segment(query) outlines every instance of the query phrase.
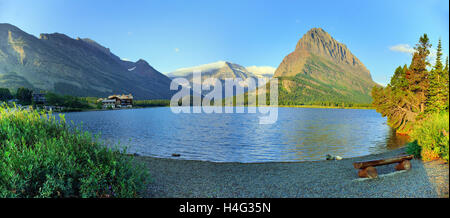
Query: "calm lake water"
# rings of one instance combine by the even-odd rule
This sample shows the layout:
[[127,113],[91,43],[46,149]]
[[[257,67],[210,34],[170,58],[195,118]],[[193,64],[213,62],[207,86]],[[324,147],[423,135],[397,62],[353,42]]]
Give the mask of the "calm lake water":
[[403,146],[407,139],[396,136],[386,123],[386,119],[374,110],[344,109],[292,108],[278,108],[278,120],[275,124],[267,125],[261,125],[258,118],[261,114],[238,113],[228,114],[175,114],[167,107],[124,110],[81,112],[66,113],[67,122],[73,121],[77,124],[82,123],[84,129],[96,134],[101,132],[101,138],[109,144],[119,144],[128,147],[127,152],[148,156],[171,158],[172,153],[181,154],[180,159],[202,160],[218,162],[275,162],[321,160],[325,159],[326,154],[338,155],[344,157],[353,157],[383,152]]

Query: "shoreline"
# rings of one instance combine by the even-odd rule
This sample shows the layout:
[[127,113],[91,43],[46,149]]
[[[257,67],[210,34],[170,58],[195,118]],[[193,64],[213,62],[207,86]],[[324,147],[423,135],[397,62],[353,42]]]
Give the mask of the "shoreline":
[[[441,165],[437,164],[431,165],[416,159],[412,160],[412,170],[395,172],[394,164],[376,167],[380,176],[376,179],[362,179],[357,176],[357,170],[353,168],[352,163],[356,161],[387,158],[405,153],[405,147],[383,153],[351,158],[345,158],[341,160],[329,160],[286,162],[241,163],[233,162],[214,162],[194,160],[179,160],[172,158],[160,158],[144,156],[137,156],[133,158],[147,166],[152,181],[149,185],[144,197],[175,198],[179,197],[196,198],[200,197],[237,198],[265,198],[269,197],[280,198],[288,197],[293,198],[306,198],[310,197],[331,198],[353,197],[388,198],[416,197],[435,198],[448,196],[448,163]],[[447,181],[440,185],[435,184],[431,175],[447,177],[438,181]]]
[[[371,107],[338,107],[330,106],[310,105],[281,105],[273,106],[269,105],[263,106],[254,106],[250,105],[250,107],[270,107],[291,108],[306,108],[327,109],[356,109],[371,110],[375,110],[375,108]],[[140,109],[153,108],[170,107],[169,105],[167,106],[161,106],[141,107],[126,108],[116,109],[85,109],[70,111],[58,112],[60,111],[54,111],[52,112],[63,113],[80,112],[101,111],[106,111],[125,110]],[[249,107],[247,106],[232,106],[235,107]]]

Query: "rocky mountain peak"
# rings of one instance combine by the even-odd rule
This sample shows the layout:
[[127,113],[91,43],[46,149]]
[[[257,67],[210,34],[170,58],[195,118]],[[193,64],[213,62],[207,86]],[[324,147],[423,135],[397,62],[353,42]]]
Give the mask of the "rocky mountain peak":
[[296,47],[296,50],[302,49],[317,55],[328,57],[337,62],[345,62],[352,65],[357,64],[361,64],[351,53],[345,45],[341,43],[336,40],[328,33],[321,28],[313,28],[306,33],[299,41]]
[[[321,28],[313,28],[306,32],[302,37],[297,43],[295,51],[290,54],[283,62],[288,65],[292,65],[292,63],[297,62],[297,67],[296,71],[302,69],[304,64],[307,63],[303,60],[311,56],[322,57],[320,58],[326,59],[335,63],[341,65],[345,68],[353,68],[358,71],[363,75],[367,76],[371,74],[370,73],[357,57],[351,53],[347,46],[341,43],[334,39],[331,35]],[[300,72],[289,72],[290,75],[292,75]],[[281,75],[279,71],[277,75]]]
[[[361,62],[344,44],[337,41],[331,35],[321,28],[314,28],[306,32],[298,42],[294,51],[286,56],[280,64],[275,72],[274,77],[285,78],[283,82],[283,89],[288,92],[295,90],[292,98],[303,95],[302,101],[309,100],[305,96],[313,94],[317,96],[324,96],[316,99],[332,99],[339,95],[348,96],[342,98],[357,99],[362,102],[370,102],[370,90],[375,84],[372,79],[369,71]],[[333,88],[325,92],[323,91],[324,87],[316,86],[318,84],[326,84]],[[360,94],[352,96],[354,92]],[[335,94],[323,94],[335,92]]]
[[134,63],[138,66],[150,66],[147,61],[143,60],[144,59],[140,59]]

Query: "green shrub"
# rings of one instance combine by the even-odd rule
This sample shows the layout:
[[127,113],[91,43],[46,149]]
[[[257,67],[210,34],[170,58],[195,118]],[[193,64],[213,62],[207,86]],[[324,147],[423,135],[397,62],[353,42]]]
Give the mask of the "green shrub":
[[69,129],[62,114],[58,122],[52,114],[39,113],[33,110],[28,111],[0,106],[0,197],[136,197],[140,195],[148,179],[148,174],[143,165],[133,160],[131,156],[125,155],[123,151],[108,148],[96,137],[87,132],[82,132],[79,127]]
[[407,144],[406,149],[407,153],[410,154],[414,155],[415,158],[421,158],[421,153],[422,149],[419,145],[417,141],[418,140],[414,140],[414,141]]
[[421,147],[421,157],[425,160],[431,160],[441,158],[447,161],[449,160],[449,116],[448,112],[439,113],[433,114],[425,118],[422,122],[417,124],[414,128],[412,132],[411,136],[413,140],[417,140],[418,145]]

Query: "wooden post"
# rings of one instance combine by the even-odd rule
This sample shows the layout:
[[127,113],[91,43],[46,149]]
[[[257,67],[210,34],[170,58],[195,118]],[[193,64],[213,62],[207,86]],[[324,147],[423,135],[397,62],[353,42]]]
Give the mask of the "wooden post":
[[402,170],[407,170],[411,169],[411,164],[409,160],[405,160],[401,162],[395,166],[395,168],[397,171]]
[[377,178],[378,176],[378,175],[377,171],[375,167],[369,166],[370,167],[363,168],[359,170],[358,175],[361,178]]

